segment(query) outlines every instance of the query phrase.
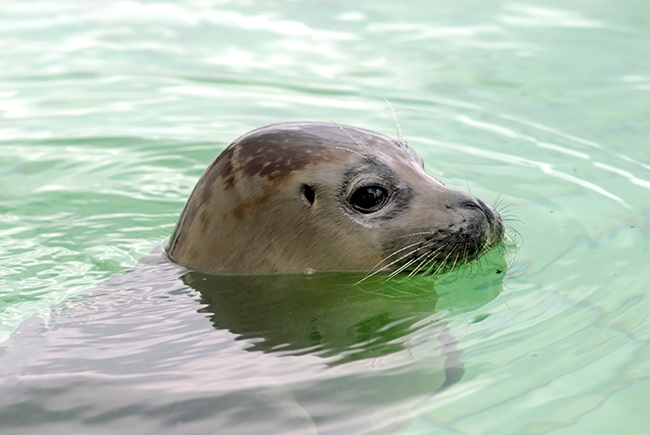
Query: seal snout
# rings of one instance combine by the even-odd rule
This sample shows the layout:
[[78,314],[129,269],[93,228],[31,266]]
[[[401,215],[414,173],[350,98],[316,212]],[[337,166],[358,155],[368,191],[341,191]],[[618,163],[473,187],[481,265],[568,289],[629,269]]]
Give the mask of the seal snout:
[[483,217],[492,225],[500,220],[500,215],[495,209],[478,198],[461,191],[454,191],[450,201],[447,202],[446,207],[449,210],[455,210],[461,212],[461,214],[465,215],[469,213],[478,213],[478,216]]
[[478,210],[483,213],[486,218],[490,224],[494,224],[496,221],[500,220],[500,216],[496,210],[478,198],[472,197],[461,204],[461,207],[467,209],[474,209]]
[[487,222],[486,241],[489,247],[501,241],[504,232],[501,218],[498,211],[478,198],[472,197],[465,200],[461,205],[461,207],[467,210],[474,210],[481,213],[481,218],[484,218]]
[[504,230],[500,215],[494,208],[483,201],[471,195],[461,191],[454,191],[450,201],[447,203],[447,209],[457,214],[461,221],[461,232],[467,235],[468,239],[480,241],[488,246],[492,246],[502,240]]

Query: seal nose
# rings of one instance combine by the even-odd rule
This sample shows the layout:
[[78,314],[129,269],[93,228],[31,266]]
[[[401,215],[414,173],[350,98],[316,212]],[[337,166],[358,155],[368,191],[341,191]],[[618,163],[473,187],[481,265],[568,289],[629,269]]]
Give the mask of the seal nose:
[[482,215],[485,217],[489,229],[487,233],[487,241],[489,245],[492,245],[503,238],[504,230],[500,215],[496,210],[478,198],[472,198],[464,201],[461,205],[461,207],[467,210],[469,209],[474,210],[480,210]]
[[462,206],[465,208],[475,208],[480,209],[490,222],[493,222],[496,218],[496,213],[494,209],[481,200],[477,198],[470,199],[472,200],[467,200]]
[[491,227],[498,226],[500,221],[500,216],[493,208],[481,200],[467,193],[453,189],[450,193],[446,207],[450,210],[454,210],[470,212],[474,216],[480,219],[484,218]]
[[461,199],[458,204],[459,208],[467,210],[472,210],[480,212],[485,218],[490,227],[494,228],[499,226],[500,218],[498,212],[481,200],[475,197],[467,195]]

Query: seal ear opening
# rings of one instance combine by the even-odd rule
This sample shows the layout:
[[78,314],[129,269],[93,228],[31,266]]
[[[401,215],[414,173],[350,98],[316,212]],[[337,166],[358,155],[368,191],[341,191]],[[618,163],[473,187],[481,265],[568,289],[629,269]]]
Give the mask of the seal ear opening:
[[309,186],[305,184],[304,183],[301,187],[301,191],[302,197],[306,204],[310,206],[314,204],[315,198],[315,193],[313,189]]

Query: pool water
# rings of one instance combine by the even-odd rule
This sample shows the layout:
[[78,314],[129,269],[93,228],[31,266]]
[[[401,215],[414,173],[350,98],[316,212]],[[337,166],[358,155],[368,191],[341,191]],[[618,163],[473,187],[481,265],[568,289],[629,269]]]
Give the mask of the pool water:
[[[650,406],[650,55],[650,3],[641,0],[505,1],[500,0],[331,2],[115,1],[37,1],[0,4],[0,286],[0,433],[261,433],[552,433],[647,433]],[[293,120],[333,121],[400,136],[422,155],[427,171],[445,183],[494,204],[500,198],[512,242],[466,270],[435,277],[357,282],[359,277],[336,274],[276,277],[217,277],[191,273],[165,261],[161,251],[197,178],[221,149],[238,136],[264,124]]]

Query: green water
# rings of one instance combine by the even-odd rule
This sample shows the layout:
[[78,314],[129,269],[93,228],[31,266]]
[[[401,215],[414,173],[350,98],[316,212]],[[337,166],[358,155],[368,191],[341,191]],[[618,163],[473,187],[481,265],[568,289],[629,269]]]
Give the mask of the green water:
[[[650,3],[640,0],[502,1],[492,0],[360,2],[81,1],[3,1],[0,10],[0,340],[11,344],[1,354],[0,413],[3,433],[19,433],[26,428],[107,434],[128,426],[132,433],[186,433],[191,422],[202,422],[213,428],[238,427],[237,413],[217,424],[216,412],[256,394],[260,366],[265,370],[261,395],[270,381],[320,425],[320,433],[627,433],[646,433],[650,393],[650,271]],[[517,245],[508,255],[509,268],[498,292],[482,299],[479,308],[443,290],[434,304],[444,315],[425,307],[405,330],[387,338],[374,357],[339,365],[330,355],[291,355],[245,349],[259,342],[259,331],[234,342],[227,334],[242,328],[194,317],[202,305],[214,317],[217,310],[182,286],[161,293],[175,304],[146,305],[150,300],[123,284],[114,294],[77,305],[72,301],[115,274],[130,268],[168,237],[197,178],[219,150],[241,134],[267,123],[303,119],[344,123],[396,135],[396,126],[385,98],[394,106],[404,139],[423,156],[429,174],[490,203],[502,196]],[[53,305],[69,302],[70,317],[85,316],[99,329],[58,327],[65,340],[40,342],[49,334],[25,329],[26,341],[10,336],[23,321],[39,316],[48,323]],[[60,396],[39,397],[43,383],[16,390],[42,361],[41,377],[58,371],[55,353],[90,364],[67,372],[73,381],[57,380]],[[102,405],[102,413],[91,413],[85,394],[93,388],[131,404],[132,414],[110,414],[122,404]],[[94,317],[134,301],[138,322],[120,336],[106,325],[127,324],[130,316]],[[441,390],[441,356],[454,354],[462,364],[462,376]],[[166,336],[193,344],[186,353],[145,353]],[[99,359],[79,350],[102,335],[111,340],[104,348],[107,366],[92,366]],[[162,417],[202,397],[211,412],[177,414],[171,423]],[[29,423],[30,405],[51,410],[69,403],[70,411]],[[141,365],[126,350],[153,362],[158,382],[145,378]],[[145,273],[132,279],[144,285],[161,277]],[[238,386],[223,387],[218,374],[238,379]],[[281,422],[272,427],[281,432],[302,431]],[[46,348],[42,360],[29,354]],[[368,408],[367,421],[356,420]]]

